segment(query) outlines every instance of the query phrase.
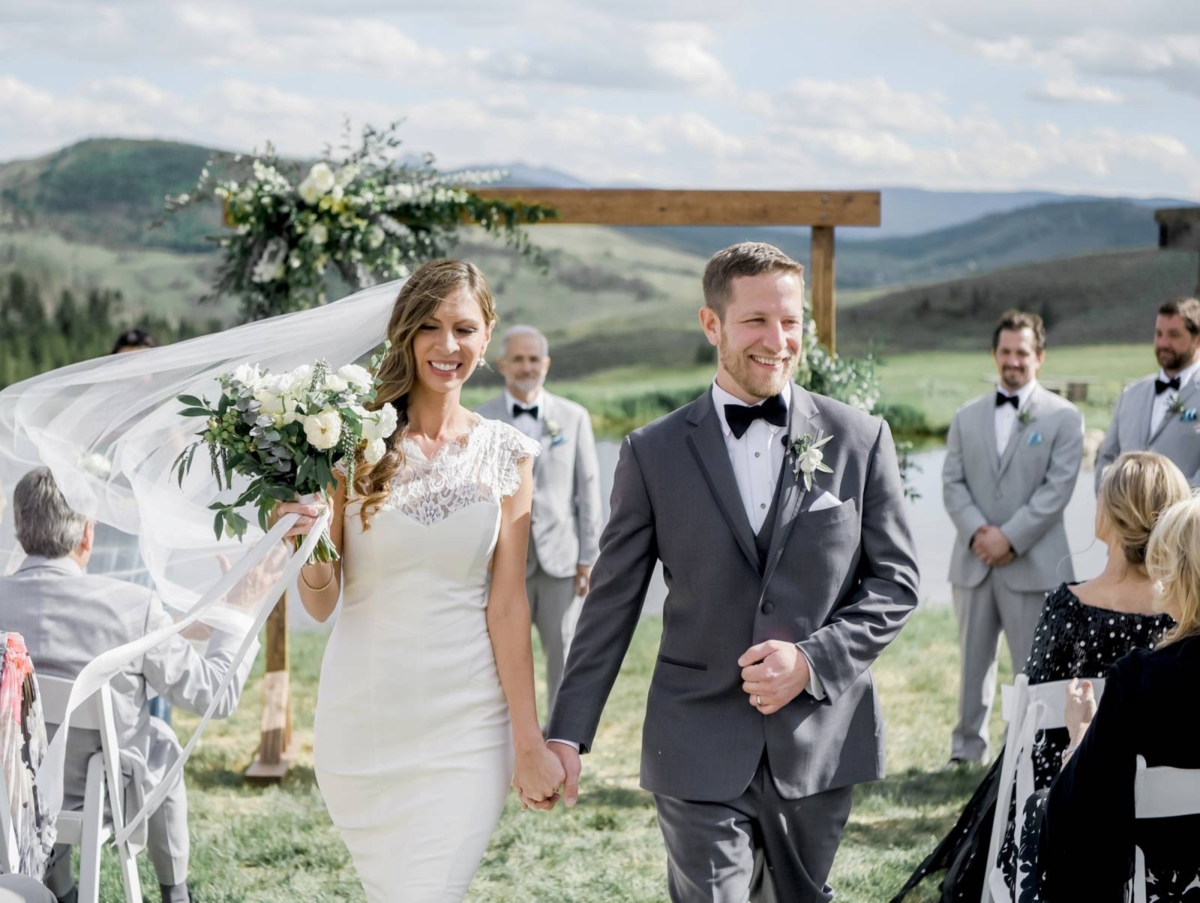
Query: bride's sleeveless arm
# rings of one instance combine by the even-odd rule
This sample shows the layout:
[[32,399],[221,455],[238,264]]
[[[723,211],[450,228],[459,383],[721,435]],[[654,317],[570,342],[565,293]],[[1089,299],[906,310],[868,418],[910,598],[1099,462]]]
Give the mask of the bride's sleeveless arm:
[[[345,480],[339,480],[336,490],[331,489],[329,493],[332,505],[329,527],[330,538],[339,555],[339,559],[332,563],[306,564],[301,570],[297,584],[303,606],[310,616],[320,623],[326,621],[336,608],[340,595],[342,570],[344,561],[343,526],[346,497]],[[277,517],[287,513],[299,513],[302,517],[286,536],[303,535],[308,532],[320,510],[318,506],[295,503],[281,503],[276,510]]]
[[558,758],[546,748],[537,717],[535,696],[530,613],[525,580],[532,497],[532,457],[520,462],[520,484],[515,493],[502,501],[500,531],[493,561],[493,570],[486,612],[488,629],[501,685],[509,707],[516,761],[513,783],[525,799],[540,801],[550,798],[564,778]]

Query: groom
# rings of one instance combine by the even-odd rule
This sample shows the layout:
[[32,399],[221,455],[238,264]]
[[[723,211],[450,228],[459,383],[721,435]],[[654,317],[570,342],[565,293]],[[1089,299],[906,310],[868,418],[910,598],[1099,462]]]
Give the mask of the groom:
[[626,437],[614,478],[611,513],[547,735],[568,776],[564,794],[568,806],[577,799],[581,752],[587,752],[635,629],[656,559],[662,562],[668,588],[660,653],[651,685],[643,734],[641,786],[653,793],[669,859],[669,890],[672,901],[828,901],[832,896],[827,879],[850,810],[852,785],[883,777],[882,722],[869,666],[898,632],[917,602],[917,570],[893,441],[884,421],[792,384],[802,342],[803,267],[769,244],[743,242],[717,253],[706,267],[701,325],[720,356],[715,384],[696,401]]

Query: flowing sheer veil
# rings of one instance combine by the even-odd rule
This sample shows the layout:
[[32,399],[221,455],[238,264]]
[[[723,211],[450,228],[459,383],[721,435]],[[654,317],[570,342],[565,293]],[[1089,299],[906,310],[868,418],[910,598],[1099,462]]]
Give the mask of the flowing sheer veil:
[[[0,486],[9,498],[20,477],[34,466],[48,465],[71,508],[136,540],[146,583],[153,583],[168,610],[179,618],[173,627],[102,655],[79,676],[69,709],[77,705],[136,657],[198,621],[241,636],[238,662],[255,650],[257,633],[280,593],[293,582],[309,550],[279,555],[280,539],[295,517],[284,518],[265,536],[253,523],[243,542],[214,536],[212,502],[235,498],[241,487],[221,493],[200,448],[190,473],[179,487],[171,464],[200,428],[199,421],[180,416],[179,394],[214,397],[220,392],[217,377],[244,363],[255,363],[277,372],[325,358],[334,368],[357,360],[381,343],[401,281],[375,286],[320,308],[263,320],[169,346],[91,360],[43,374],[0,391]],[[63,763],[68,723],[63,724],[51,745],[38,780],[53,812],[61,808]],[[0,525],[0,570],[11,573],[23,556],[14,536],[10,515]],[[128,836],[162,796],[153,793],[123,836]],[[212,712],[206,713],[175,769],[180,769]],[[158,788],[164,792],[174,779],[172,771]]]

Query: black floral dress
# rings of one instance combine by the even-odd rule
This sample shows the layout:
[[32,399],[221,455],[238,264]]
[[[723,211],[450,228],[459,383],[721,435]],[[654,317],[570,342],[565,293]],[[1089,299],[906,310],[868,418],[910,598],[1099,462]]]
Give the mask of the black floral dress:
[[[1153,648],[1174,622],[1166,615],[1128,614],[1085,605],[1073,593],[1071,584],[1064,584],[1049,595],[1038,625],[1025,671],[1031,684],[1082,678],[1103,678],[1112,664],[1134,649]],[[987,858],[1003,760],[1002,752],[968,803],[954,828],[914,873],[891,903],[903,900],[926,876],[944,871],[941,902],[978,901],[990,870]],[[1032,752],[1036,790],[1044,791],[1057,773],[1070,739],[1065,728],[1038,732]],[[1031,860],[1036,851],[1041,802],[1045,794],[1038,794],[1025,813],[1021,850],[1027,876],[1036,874]],[[1010,888],[1015,877],[1017,856],[1013,845],[1015,810],[1013,803],[999,857]],[[1037,900],[1035,887],[1022,888],[1021,903]]]

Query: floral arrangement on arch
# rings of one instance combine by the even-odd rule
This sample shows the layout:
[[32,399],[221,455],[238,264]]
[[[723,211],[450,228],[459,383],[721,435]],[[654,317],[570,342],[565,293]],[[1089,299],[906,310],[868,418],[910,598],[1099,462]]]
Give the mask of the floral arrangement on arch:
[[[192,191],[166,198],[165,216],[216,198],[223,203],[225,224],[234,227],[234,234],[215,238],[224,253],[213,295],[232,293],[243,298],[243,319],[253,320],[324,304],[330,275],[355,290],[407,275],[424,261],[447,255],[462,225],[473,222],[544,267],[545,261],[520,227],[557,216],[556,211],[542,206],[513,204],[484,198],[471,189],[502,178],[500,170],[439,174],[429,154],[418,167],[398,160],[397,122],[382,130],[364,127],[359,148],[350,151],[348,139],[338,160],[328,147],[321,161],[308,165],[281,160],[270,145],[261,156],[217,153],[208,161]],[[218,167],[242,178],[214,178]]]

